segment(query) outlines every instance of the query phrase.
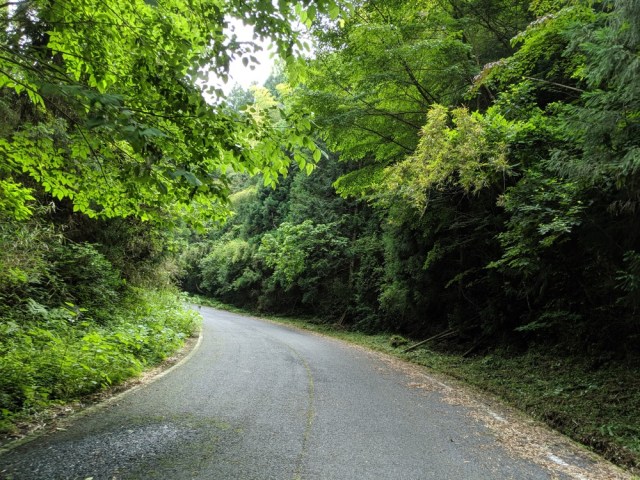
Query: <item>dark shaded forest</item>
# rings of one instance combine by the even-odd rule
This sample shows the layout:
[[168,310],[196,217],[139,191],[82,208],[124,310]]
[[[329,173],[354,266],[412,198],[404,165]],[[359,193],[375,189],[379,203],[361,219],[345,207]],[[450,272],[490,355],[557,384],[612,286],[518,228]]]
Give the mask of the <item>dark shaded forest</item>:
[[[639,2],[520,2],[450,0],[445,2],[362,2],[340,23],[318,18],[312,30],[317,47],[313,58],[293,70],[298,86],[283,93],[274,87],[283,77],[254,92],[262,99],[267,94],[310,115],[323,155],[310,177],[294,168],[276,190],[261,185],[259,179],[235,176],[231,199],[234,216],[207,236],[196,236],[184,255],[188,272],[183,278],[183,288],[262,311],[312,316],[350,328],[401,333],[416,339],[451,331],[450,345],[478,352],[501,345],[520,350],[537,344],[621,359],[636,355],[640,331],[637,314],[640,280],[638,192],[640,77],[638,54],[640,37]],[[240,109],[249,108],[251,100],[236,91]]]

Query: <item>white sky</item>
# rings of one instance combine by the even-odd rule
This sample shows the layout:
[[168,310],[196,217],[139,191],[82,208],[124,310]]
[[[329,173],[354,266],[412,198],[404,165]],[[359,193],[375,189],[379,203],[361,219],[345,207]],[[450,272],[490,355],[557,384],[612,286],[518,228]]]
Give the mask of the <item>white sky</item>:
[[[246,25],[237,19],[231,18],[229,21],[230,28],[226,31],[230,36],[232,28],[239,42],[253,42],[261,46],[262,50],[251,54],[259,61],[259,64],[249,63],[246,67],[242,62],[242,58],[237,59],[230,64],[229,80],[226,84],[212,74],[209,78],[209,82],[202,82],[203,86],[214,86],[222,89],[225,94],[228,94],[236,84],[245,89],[255,84],[262,86],[269,77],[274,69],[276,58],[271,56],[276,51],[268,40],[264,42],[253,38],[253,28]],[[306,38],[307,44],[311,45],[311,51],[305,53],[308,55],[313,55],[313,40]],[[300,24],[296,24],[299,30],[303,30],[305,28]],[[254,68],[251,69],[252,64]]]
[[[245,89],[254,84],[262,85],[271,74],[274,64],[274,59],[270,57],[269,43],[253,39],[253,28],[245,25],[240,20],[232,19],[229,23],[235,28],[234,32],[240,42],[247,42],[252,41],[262,46],[263,50],[250,54],[258,59],[259,64],[255,64],[249,63],[246,67],[242,62],[241,58],[236,59],[230,66],[229,80],[226,84],[214,77],[210,77],[208,84],[214,84],[228,94],[236,83]],[[253,65],[254,69],[249,68]]]
[[[237,83],[245,89],[255,83],[262,84],[266,81],[272,71],[274,63],[270,55],[269,44],[258,40],[254,40],[257,43],[262,46],[263,50],[252,55],[259,59],[260,65],[254,65],[256,69],[250,70],[250,65],[245,67],[239,58],[230,65],[230,84]],[[253,29],[237,21],[231,22],[235,27],[235,32],[240,41],[253,41]]]

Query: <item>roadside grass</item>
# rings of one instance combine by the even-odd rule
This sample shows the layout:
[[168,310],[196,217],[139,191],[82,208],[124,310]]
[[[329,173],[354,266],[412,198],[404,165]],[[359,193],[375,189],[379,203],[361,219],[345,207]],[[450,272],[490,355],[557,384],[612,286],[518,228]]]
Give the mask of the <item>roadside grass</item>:
[[[320,333],[373,349],[428,368],[435,372],[443,373],[495,395],[507,403],[545,423],[636,475],[640,475],[640,359],[620,363],[613,359],[605,361],[599,358],[569,356],[564,352],[535,349],[516,355],[500,350],[467,358],[459,354],[447,352],[445,344],[430,344],[405,353],[410,341],[397,335],[387,334],[365,334],[315,320],[266,315],[262,317],[272,321]],[[246,314],[255,313],[202,297],[194,296],[193,301],[198,304]]]
[[185,307],[184,297],[174,291],[131,288],[127,296],[109,312],[110,319],[105,323],[70,314],[60,309],[47,309],[38,305],[38,316],[20,323],[13,319],[0,323],[0,436],[7,438],[19,436],[51,408],[67,404],[121,383],[140,374],[143,370],[158,364],[182,346],[186,338],[194,334],[200,324],[200,316],[194,311]]

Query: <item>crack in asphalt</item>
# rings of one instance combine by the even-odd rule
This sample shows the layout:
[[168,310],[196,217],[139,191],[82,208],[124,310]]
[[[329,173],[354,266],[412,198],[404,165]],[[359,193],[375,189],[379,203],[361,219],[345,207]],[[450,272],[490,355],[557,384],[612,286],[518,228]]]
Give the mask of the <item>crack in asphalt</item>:
[[285,342],[271,337],[274,340],[288,348],[301,362],[305,369],[307,375],[308,387],[308,403],[307,408],[306,423],[302,441],[302,447],[299,455],[296,461],[295,473],[292,480],[302,480],[302,474],[305,458],[308,454],[309,444],[315,413],[314,409],[315,389],[315,384],[311,368],[307,360],[294,348]]

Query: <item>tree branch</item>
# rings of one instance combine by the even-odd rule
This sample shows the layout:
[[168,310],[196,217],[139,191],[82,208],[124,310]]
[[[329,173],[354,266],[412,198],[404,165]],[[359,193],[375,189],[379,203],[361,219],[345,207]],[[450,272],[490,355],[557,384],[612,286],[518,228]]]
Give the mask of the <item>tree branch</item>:
[[413,149],[410,148],[397,141],[391,137],[383,134],[377,131],[364,126],[358,124],[354,122],[353,125],[357,128],[371,133],[387,141],[397,145],[402,148],[409,153],[413,153]]
[[530,80],[553,85],[562,88],[574,91],[581,93],[585,93],[586,91],[585,90],[570,86],[551,81],[543,79],[533,77],[529,77],[525,76],[523,78]]

